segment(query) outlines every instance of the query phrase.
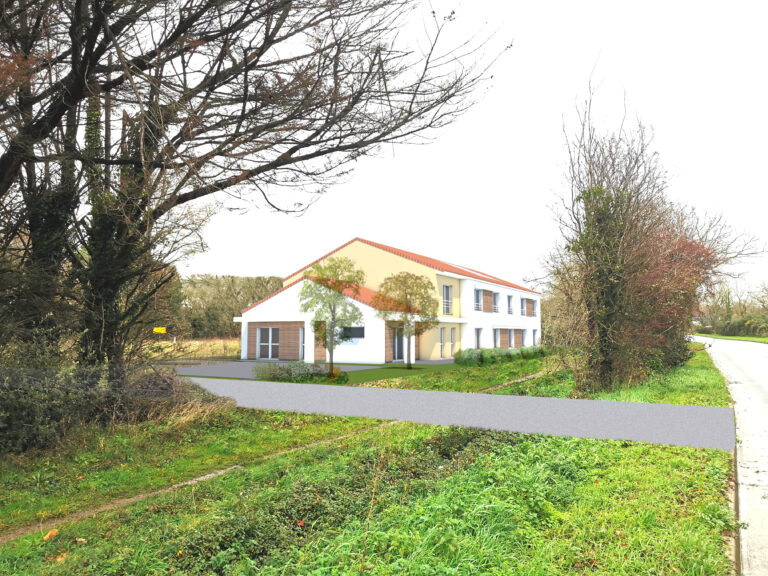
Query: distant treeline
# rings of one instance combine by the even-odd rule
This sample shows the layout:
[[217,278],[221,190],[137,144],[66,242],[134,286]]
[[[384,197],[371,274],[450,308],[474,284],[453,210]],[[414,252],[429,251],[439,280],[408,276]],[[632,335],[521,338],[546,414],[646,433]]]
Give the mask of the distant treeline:
[[181,280],[182,299],[178,329],[181,335],[193,338],[234,337],[240,335],[240,325],[233,322],[233,317],[240,316],[242,310],[257,301],[282,288],[282,280],[277,277],[256,277],[218,276],[205,274],[192,276]]

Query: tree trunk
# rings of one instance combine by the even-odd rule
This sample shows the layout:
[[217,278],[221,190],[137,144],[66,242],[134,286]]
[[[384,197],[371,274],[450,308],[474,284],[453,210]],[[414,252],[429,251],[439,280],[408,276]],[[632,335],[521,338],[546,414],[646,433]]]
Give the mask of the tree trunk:
[[407,362],[406,366],[408,370],[412,368],[411,359],[411,349],[410,344],[412,336],[411,337],[410,332],[406,339],[407,341],[407,345],[406,356]]
[[329,345],[328,349],[329,353],[329,378],[332,378],[334,375],[333,367],[334,368],[333,360],[334,356],[335,340],[335,318],[332,318],[330,325],[331,325],[330,332],[328,335],[328,341]]

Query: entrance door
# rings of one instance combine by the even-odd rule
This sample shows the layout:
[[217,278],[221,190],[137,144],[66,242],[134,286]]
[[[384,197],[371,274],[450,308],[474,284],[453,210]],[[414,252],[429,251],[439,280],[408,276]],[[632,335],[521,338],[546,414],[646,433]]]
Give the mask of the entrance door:
[[403,354],[403,339],[404,341],[403,335],[402,328],[398,328],[392,327],[393,343],[392,347],[393,353],[393,361],[401,361],[404,359]]
[[258,359],[279,359],[279,328],[259,327],[259,336]]

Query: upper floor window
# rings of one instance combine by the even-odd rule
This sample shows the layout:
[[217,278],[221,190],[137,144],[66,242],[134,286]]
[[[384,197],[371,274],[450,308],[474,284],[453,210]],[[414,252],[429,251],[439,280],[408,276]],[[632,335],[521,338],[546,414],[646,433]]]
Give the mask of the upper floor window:
[[443,285],[443,315],[452,315],[452,285]]
[[482,310],[482,290],[476,289],[474,291],[474,308],[477,312]]
[[509,295],[507,296],[508,308],[508,314],[512,314],[514,313],[513,304],[513,296]]
[[536,300],[527,298],[521,298],[521,315],[526,316],[537,316],[538,303]]
[[499,293],[495,292],[493,294],[493,312],[498,312],[499,310]]

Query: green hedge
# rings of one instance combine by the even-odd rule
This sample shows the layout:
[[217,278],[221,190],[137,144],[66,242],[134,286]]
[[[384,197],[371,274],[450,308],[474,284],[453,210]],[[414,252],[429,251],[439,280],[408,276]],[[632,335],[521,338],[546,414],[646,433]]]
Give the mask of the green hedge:
[[548,349],[542,346],[532,346],[523,348],[493,348],[471,349],[459,350],[455,355],[455,363],[461,365],[468,365],[473,366],[516,361],[516,360],[542,357],[549,354]]
[[749,336],[768,337],[768,315],[751,315],[749,316],[739,317],[715,326],[715,333],[728,336]]

